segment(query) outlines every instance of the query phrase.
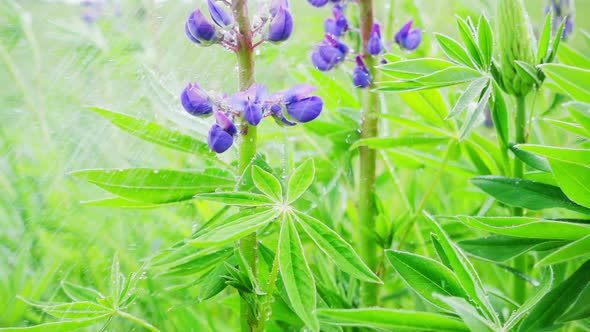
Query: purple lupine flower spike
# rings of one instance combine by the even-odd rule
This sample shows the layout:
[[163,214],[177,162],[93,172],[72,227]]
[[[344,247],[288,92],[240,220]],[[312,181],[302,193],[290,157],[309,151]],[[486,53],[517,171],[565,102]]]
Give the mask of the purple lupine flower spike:
[[211,149],[212,150],[217,153],[222,153],[228,150],[233,144],[233,136],[226,132],[219,124],[214,124],[211,128],[208,135],[208,144]]
[[379,55],[382,51],[383,49],[383,45],[381,37],[380,27],[378,23],[374,23],[372,28],[371,31],[370,36],[367,47],[367,51],[372,55],[375,56]]
[[355,87],[360,88],[365,88],[370,86],[372,78],[370,73],[364,62],[360,56],[356,56],[356,66],[353,72],[353,83]]
[[275,15],[270,22],[269,26],[268,35],[267,39],[272,42],[281,42],[287,40],[291,35],[293,31],[293,19],[290,12],[284,7],[281,5]]
[[218,4],[213,0],[208,0],[208,6],[210,15],[214,22],[219,26],[223,28],[226,28],[232,25],[234,22],[232,15],[227,12]]
[[183,91],[181,95],[181,102],[185,110],[190,114],[196,116],[207,116],[211,114],[213,110],[212,104],[210,99],[206,92],[202,89],[201,89],[197,83],[189,83],[187,87]]
[[394,40],[401,48],[406,50],[411,51],[415,50],[420,44],[422,39],[422,33],[421,29],[417,28],[410,30],[414,20],[409,20],[396,34]]
[[308,0],[308,3],[315,7],[322,7],[328,3],[328,0]]
[[219,38],[216,30],[214,26],[210,23],[207,20],[200,10],[198,9],[192,12],[187,21],[185,26],[185,30],[189,39],[193,41],[197,40],[198,43],[203,46],[208,46],[213,44],[217,42]]

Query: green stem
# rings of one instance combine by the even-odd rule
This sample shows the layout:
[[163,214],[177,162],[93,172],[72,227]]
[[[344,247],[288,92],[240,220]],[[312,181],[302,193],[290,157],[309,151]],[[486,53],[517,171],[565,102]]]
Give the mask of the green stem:
[[[238,25],[239,37],[238,35],[240,45],[237,53],[239,80],[239,87],[242,91],[248,89],[255,81],[255,63],[253,53],[252,33],[248,9],[247,0],[232,0],[232,11]],[[257,131],[255,126],[252,126],[242,117],[241,126],[241,134],[242,140],[239,150],[239,158],[238,162],[239,174],[243,174],[246,169],[256,154]],[[239,240],[239,249],[247,261],[254,275],[257,276],[257,234],[254,232]],[[241,296],[240,309],[241,307],[241,330],[249,332],[258,330],[259,323],[258,308],[251,308],[249,303]]]
[[[379,262],[379,255],[375,233],[376,214],[375,205],[376,155],[376,151],[367,147],[360,147],[360,176],[358,204],[358,232],[360,236],[361,254],[366,263],[373,271],[377,271]],[[376,137],[378,133],[379,103],[379,96],[377,92],[372,91],[373,85],[363,92],[363,105],[360,139]],[[371,29],[374,23],[373,8],[373,0],[360,0],[359,4],[360,26],[364,60],[371,73],[372,81],[376,81],[375,59],[368,53],[367,48]],[[361,301],[364,306],[374,306],[378,304],[379,285],[374,283],[363,283],[361,289]]]
[[[516,96],[517,106],[515,140],[515,144],[521,144],[526,142],[527,117],[526,116],[526,96]],[[513,284],[514,288],[514,298],[517,303],[523,303],[526,298],[526,288],[527,284],[525,280],[515,275]],[[525,255],[521,255],[514,260],[514,268],[522,273],[526,274],[527,270],[527,261]],[[524,163],[517,157],[514,158],[514,170],[513,174],[515,178],[523,178],[524,172]],[[517,217],[519,216],[523,216],[523,209],[517,207],[513,209],[513,215]]]

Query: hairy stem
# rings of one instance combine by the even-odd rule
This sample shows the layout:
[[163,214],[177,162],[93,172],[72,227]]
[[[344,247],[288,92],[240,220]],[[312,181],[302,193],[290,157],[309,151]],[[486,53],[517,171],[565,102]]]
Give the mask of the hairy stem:
[[[360,147],[360,176],[358,204],[358,234],[360,235],[361,255],[370,268],[374,271],[378,271],[379,255],[375,233],[376,212],[375,203],[376,151],[366,147]],[[367,138],[376,137],[378,133],[378,120],[380,108],[378,92],[372,91],[373,85],[363,92],[361,134],[361,138]],[[368,53],[367,48],[371,29],[374,22],[373,9],[373,0],[359,0],[361,36],[364,60],[371,73],[372,81],[376,81],[375,59]],[[379,285],[374,283],[363,283],[361,289],[361,301],[364,306],[374,306],[378,304]]]
[[[515,144],[521,144],[526,142],[527,117],[526,116],[526,96],[516,96],[517,106],[515,140]],[[527,284],[526,280],[514,275],[514,300],[519,303],[523,303],[526,298],[526,288]],[[514,268],[526,275],[527,265],[526,255],[521,255],[514,260]],[[514,169],[513,173],[515,178],[523,178],[524,172],[524,163],[517,157],[514,158]],[[523,216],[523,209],[517,207],[513,209],[513,216]]]
[[[238,25],[239,39],[239,46],[237,54],[239,79],[239,87],[242,91],[248,89],[255,81],[255,64],[253,52],[252,34],[248,8],[247,0],[232,0],[232,7],[233,15]],[[256,154],[257,128],[248,124],[246,120],[242,117],[241,126],[241,136],[242,140],[239,150],[239,158],[238,162],[240,175],[244,172]],[[257,275],[257,237],[256,233],[252,233],[241,239],[239,243],[239,249],[249,264],[251,269],[255,276]],[[249,332],[258,330],[259,322],[259,318],[257,314],[257,308],[251,308],[249,303],[242,296],[240,305],[241,311],[241,330]]]

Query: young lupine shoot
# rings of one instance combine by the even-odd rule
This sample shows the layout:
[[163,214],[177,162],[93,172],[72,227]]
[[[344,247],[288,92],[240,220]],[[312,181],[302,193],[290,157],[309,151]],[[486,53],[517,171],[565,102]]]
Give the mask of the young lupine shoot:
[[293,19],[289,11],[285,6],[281,5],[276,12],[276,15],[273,16],[269,24],[269,27],[267,39],[272,42],[281,42],[287,40],[291,35],[293,31]]
[[211,24],[205,17],[199,9],[197,9],[191,13],[185,25],[185,31],[189,39],[194,42],[202,46],[209,46],[214,44],[218,42],[219,36],[214,25]]
[[355,87],[360,88],[365,88],[370,86],[371,84],[372,77],[361,56],[356,56],[356,66],[353,72],[353,83]]
[[381,37],[380,27],[378,23],[374,23],[372,28],[369,41],[368,40],[367,50],[371,55],[376,56],[380,54],[383,50],[383,43]]
[[205,91],[199,87],[198,83],[190,83],[184,90],[181,95],[181,102],[185,110],[190,114],[196,116],[208,116],[212,114],[213,108],[211,100]]
[[420,44],[422,40],[422,32],[420,28],[411,29],[414,20],[410,20],[397,32],[394,38],[394,42],[398,44],[401,48],[405,50],[412,51],[416,50]]

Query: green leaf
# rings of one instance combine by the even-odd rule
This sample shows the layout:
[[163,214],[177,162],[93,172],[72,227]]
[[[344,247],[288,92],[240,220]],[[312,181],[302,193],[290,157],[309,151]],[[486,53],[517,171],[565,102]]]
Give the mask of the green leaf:
[[447,268],[452,269],[449,259],[446,254],[436,235],[437,234],[431,233],[431,239],[433,246],[435,249],[437,256],[442,264],[446,266]]
[[259,190],[268,196],[275,199],[277,201],[282,201],[282,190],[281,185],[279,181],[275,176],[268,172],[255,165],[252,171],[252,176],[254,183]]
[[374,328],[389,331],[411,330],[424,331],[457,332],[469,332],[468,327],[460,321],[446,315],[425,312],[407,311],[379,308],[369,308],[367,309],[318,309],[318,315],[321,321],[329,324],[343,326],[353,326]]
[[566,65],[588,69],[590,69],[590,58],[575,49],[566,43],[561,45],[558,56],[560,62]]
[[74,301],[80,302],[87,301],[97,301],[97,299],[101,299],[105,297],[101,293],[94,289],[81,286],[65,281],[61,281],[61,286],[63,290],[68,297]]
[[92,200],[82,201],[81,204],[89,206],[101,207],[105,207],[125,209],[152,209],[165,207],[179,204],[181,202],[161,203],[163,204],[143,202],[129,200],[119,197],[110,197],[112,198],[107,198]]
[[314,313],[316,306],[316,293],[315,282],[310,269],[304,255],[301,241],[292,220],[288,217],[283,223],[280,231],[278,253],[279,268],[285,289],[294,312],[300,317],[311,331],[319,331],[319,323]]
[[585,319],[590,318],[590,284],[588,284],[580,294],[577,298],[576,302],[570,306],[567,312],[559,318],[559,321],[562,322]]
[[457,27],[460,34],[468,52],[471,58],[474,62],[479,68],[486,68],[483,63],[481,51],[478,46],[476,42],[472,31],[469,27],[467,23],[460,17],[456,16]]
[[90,110],[100,115],[121,129],[137,137],[150,142],[176,150],[193,154],[198,154],[202,156],[214,157],[207,144],[190,136],[186,135],[174,130],[167,128],[155,123],[133,117],[119,113],[110,111],[96,107],[89,107]]
[[453,311],[458,314],[464,323],[469,327],[470,331],[485,332],[493,332],[497,331],[493,324],[483,317],[478,314],[474,307],[469,304],[466,300],[462,298],[452,297],[446,297],[438,295],[434,296],[441,298],[439,299],[448,305],[446,306],[453,308]]
[[212,193],[204,193],[195,195],[195,198],[203,200],[221,203],[227,205],[247,207],[252,207],[271,206],[277,204],[268,197],[264,195],[251,193],[247,192],[214,192]]
[[469,82],[482,77],[481,73],[475,70],[470,68],[457,66],[453,66],[444,69],[430,74],[418,77],[412,80],[425,86],[433,86],[438,87],[442,85],[447,86],[459,84]]
[[411,79],[430,74],[455,65],[451,62],[433,58],[422,58],[418,59],[413,59],[385,64],[379,67],[379,69],[388,75],[401,79]]
[[551,36],[552,24],[553,13],[549,12],[545,17],[545,19],[541,35],[539,39],[537,50],[536,62],[537,64],[542,63],[543,59],[547,56],[549,44]]
[[590,70],[558,64],[546,64],[540,66],[544,73],[550,78],[564,91],[576,100],[587,103],[590,103],[590,87],[586,83],[589,76],[590,78]]
[[294,213],[301,227],[324,253],[331,258],[338,267],[345,272],[358,279],[367,282],[382,283],[375,273],[364,263],[360,257],[354,250],[340,235],[318,220],[301,212],[296,211]]
[[570,102],[564,105],[567,106],[570,113],[582,127],[586,130],[587,134],[582,136],[590,137],[590,104],[581,103],[577,102]]
[[381,117],[393,122],[398,125],[401,125],[414,130],[415,131],[431,134],[437,136],[447,137],[451,137],[453,135],[449,132],[444,130],[427,124],[420,120],[416,120],[404,117],[391,114],[381,114]]
[[289,205],[295,201],[304,194],[313,182],[315,175],[315,168],[313,160],[310,158],[305,161],[298,167],[294,170],[289,179],[288,185],[287,202]]
[[541,145],[525,144],[515,146],[519,149],[533,153],[550,159],[578,165],[590,167],[590,149],[579,149],[560,147],[554,147]]
[[435,294],[468,298],[454,273],[442,264],[429,258],[405,252],[390,250],[386,250],[386,255],[389,261],[407,285],[419,295],[429,302],[441,308],[449,310],[452,308],[438,297]]
[[112,314],[112,309],[97,303],[88,301],[65,303],[40,303],[27,300],[19,297],[22,300],[26,303],[42,310],[46,313],[57,318],[70,320],[77,319],[94,318],[103,317],[106,315]]
[[359,147],[360,146],[366,146],[373,149],[388,149],[393,148],[413,146],[420,145],[436,145],[441,144],[448,141],[448,138],[442,137],[413,136],[411,137],[383,138],[378,137],[374,138],[368,138],[359,140],[354,143],[350,148],[351,150]]
[[505,147],[509,147],[509,131],[508,112],[501,88],[493,81],[494,92],[493,97],[493,104],[490,105],[495,129],[500,140]]
[[163,271],[160,275],[165,276],[191,276],[204,274],[206,273],[219,264],[224,261],[233,254],[233,248],[224,248],[216,251],[206,250],[199,250],[192,254],[171,262],[164,262],[159,266],[154,266]]
[[481,51],[484,68],[488,69],[492,61],[493,49],[493,36],[491,27],[487,18],[483,15],[479,16],[478,29],[478,44]]
[[444,99],[440,91],[436,90],[430,90],[426,91],[401,93],[399,96],[413,111],[423,117],[424,119],[440,128],[450,128],[450,123],[444,120],[448,113],[448,110]]
[[117,253],[115,253],[112,261],[110,273],[110,284],[111,296],[115,301],[115,305],[119,306],[118,305],[118,301],[124,282],[125,284],[125,279],[123,275],[120,270],[120,265]]
[[590,209],[590,168],[576,164],[563,162],[551,159],[548,160],[553,171],[553,175],[563,191],[571,200]]
[[529,217],[481,217],[459,216],[461,221],[471,227],[491,232],[497,234],[526,238],[563,240],[574,241],[590,234],[590,225],[588,225]]
[[83,319],[72,320],[56,322],[47,323],[33,326],[25,327],[16,327],[0,328],[0,332],[17,332],[21,331],[36,332],[68,332],[77,330],[82,328],[96,323],[109,317],[111,314],[106,314],[101,316]]
[[546,265],[555,264],[567,261],[580,258],[588,258],[590,255],[590,234],[578,240],[573,242],[572,242],[558,249],[553,251],[548,255],[544,257],[536,263],[536,266],[541,266]]
[[554,288],[541,299],[532,309],[527,317],[520,326],[518,332],[536,332],[555,327],[556,320],[574,303],[579,295],[590,282],[590,261],[587,261],[575,272],[567,279]]
[[543,120],[553,125],[562,129],[573,133],[582,137],[584,137],[590,139],[590,132],[588,132],[585,128],[578,124],[564,121],[557,120],[553,119],[545,118]]
[[488,85],[483,95],[480,99],[477,105],[473,111],[469,114],[461,129],[460,137],[460,141],[468,137],[474,127],[477,123],[477,119],[482,115],[485,109],[488,104],[491,93],[493,89],[492,85]]
[[435,37],[437,40],[442,50],[448,58],[460,64],[463,64],[469,67],[475,67],[467,52],[463,46],[455,40],[443,34],[435,33]]
[[529,166],[541,171],[545,172],[550,173],[551,171],[550,165],[546,159],[538,156],[525,150],[521,149],[519,145],[515,146],[510,146],[510,150],[514,153],[515,156]]
[[225,262],[218,265],[203,278],[202,286],[201,286],[198,297],[198,301],[201,302],[209,299],[217,295],[227,287],[226,278],[229,274],[226,267]]
[[542,278],[539,286],[535,288],[535,293],[531,296],[519,307],[512,314],[506,322],[504,326],[504,331],[512,331],[513,327],[517,325],[543,297],[550,291],[553,286],[554,276],[553,270],[549,267],[544,269],[542,273]]
[[537,88],[537,89],[542,85],[542,81],[539,78],[538,72],[539,72],[537,68],[530,64],[526,62],[516,60],[515,62],[516,66],[515,65],[516,70],[521,77],[526,78],[527,78],[527,82],[528,81],[534,82],[534,83]]
[[558,28],[556,35],[554,37],[551,48],[549,49],[549,53],[546,58],[543,62],[546,63],[554,62],[553,61],[558,52],[560,44],[564,31],[567,20],[563,19],[559,27]]
[[235,181],[224,174],[209,172],[198,172],[167,170],[162,170],[142,168],[134,168],[130,169],[99,169],[75,171],[69,174],[75,177],[85,180],[121,197],[131,200],[157,204],[174,202],[192,199],[195,194],[220,189],[228,189],[233,187]]
[[445,118],[451,119],[462,113],[473,101],[476,97],[478,98],[481,96],[482,92],[489,82],[489,79],[485,78],[481,78],[472,82],[467,88],[461,95],[450,114]]
[[459,246],[465,251],[471,255],[479,258],[496,262],[504,262],[515,258],[529,251],[540,249],[557,247],[564,242],[558,241],[548,241],[544,239],[526,238],[496,235],[484,237],[475,239],[465,240],[458,242]]
[[432,226],[435,234],[448,259],[451,266],[461,285],[469,297],[486,313],[487,317],[497,322],[498,318],[488,298],[484,287],[474,267],[460,248],[455,245],[437,221],[429,214],[425,212],[426,218]]
[[562,208],[583,213],[590,213],[590,209],[581,206],[572,201],[564,194],[560,188],[542,183],[527,180],[508,178],[497,176],[480,176],[472,179],[473,183],[482,190],[496,199],[508,205],[534,210],[539,210],[549,208]]
[[249,214],[239,213],[235,216],[231,216],[225,222],[214,228],[210,229],[199,236],[189,241],[189,243],[196,247],[203,247],[219,246],[238,239],[246,235],[256,231],[276,219],[280,212],[273,209],[263,209],[256,211],[252,211]]

